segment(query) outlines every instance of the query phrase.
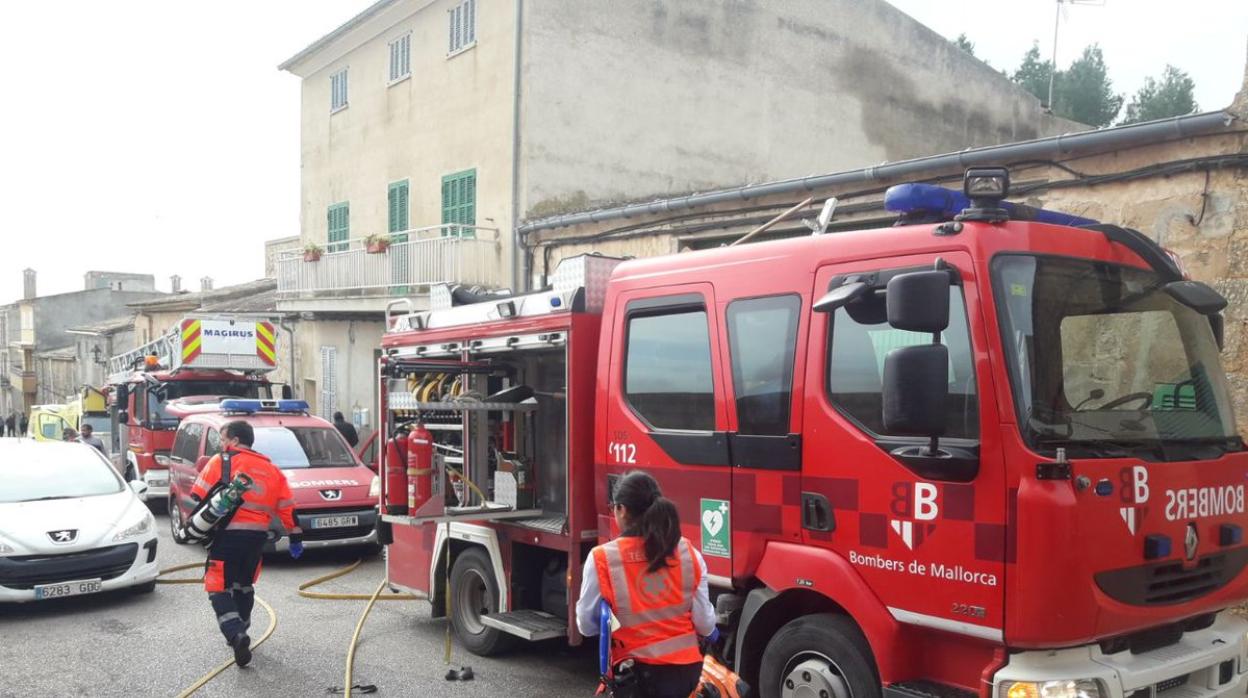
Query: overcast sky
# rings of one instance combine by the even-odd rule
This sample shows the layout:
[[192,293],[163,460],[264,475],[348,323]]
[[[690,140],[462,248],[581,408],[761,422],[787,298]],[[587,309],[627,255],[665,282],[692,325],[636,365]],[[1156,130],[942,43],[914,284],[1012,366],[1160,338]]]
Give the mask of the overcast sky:
[[[259,278],[263,272],[263,240],[299,233],[299,79],[276,70],[276,65],[369,5],[372,0],[225,0],[193,2],[161,0],[64,0],[57,2],[0,1],[0,64],[7,65],[0,119],[0,303],[21,297],[21,268],[37,269],[41,294],[77,290],[87,269],[153,273],[166,291],[170,273],[182,275],[184,287],[197,288],[200,276],[213,276],[218,286]],[[1133,93],[1145,75],[1159,74],[1168,60],[1194,76],[1202,109],[1227,106],[1242,79],[1248,30],[1248,0],[1106,0],[1104,6],[1068,8],[1058,61],[1064,65],[1087,43],[1100,40],[1117,90]],[[1047,57],[1052,34],[1054,0],[889,0],[947,37],[966,31],[980,55],[999,68],[1014,69],[1033,39],[1039,39]]]

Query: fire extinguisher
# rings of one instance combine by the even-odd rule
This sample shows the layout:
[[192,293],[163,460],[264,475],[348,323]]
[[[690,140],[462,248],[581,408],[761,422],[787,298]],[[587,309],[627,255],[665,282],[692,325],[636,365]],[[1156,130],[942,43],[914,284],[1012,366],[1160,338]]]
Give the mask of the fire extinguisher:
[[408,438],[407,465],[408,509],[413,513],[432,497],[433,449],[433,434],[418,422],[410,431]]
[[407,500],[408,489],[407,464],[409,439],[406,432],[398,431],[395,436],[386,442],[385,476],[386,480],[386,508],[388,513],[394,515],[402,515],[408,513]]

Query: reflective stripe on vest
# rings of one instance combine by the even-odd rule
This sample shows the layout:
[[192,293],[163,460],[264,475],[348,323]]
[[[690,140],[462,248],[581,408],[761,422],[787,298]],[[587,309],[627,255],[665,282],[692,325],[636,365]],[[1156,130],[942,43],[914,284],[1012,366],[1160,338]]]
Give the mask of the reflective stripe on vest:
[[611,606],[621,626],[613,635],[612,643],[616,650],[615,662],[631,657],[654,664],[688,664],[702,661],[692,620],[693,599],[700,582],[701,570],[696,564],[691,546],[687,540],[681,539],[666,566],[653,572],[647,571],[643,540],[634,537],[614,540],[596,548],[593,555],[603,596]]

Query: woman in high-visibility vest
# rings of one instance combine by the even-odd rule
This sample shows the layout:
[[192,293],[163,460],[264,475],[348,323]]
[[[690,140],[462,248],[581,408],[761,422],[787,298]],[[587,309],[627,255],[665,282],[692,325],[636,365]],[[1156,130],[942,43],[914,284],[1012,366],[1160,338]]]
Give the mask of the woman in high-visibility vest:
[[582,636],[595,636],[600,632],[598,612],[599,600],[606,599],[620,625],[611,635],[612,662],[618,675],[633,675],[625,682],[634,684],[635,695],[657,698],[687,698],[699,684],[703,660],[697,636],[709,636],[715,629],[715,614],[709,598],[706,563],[700,553],[680,533],[679,517],[675,504],[663,496],[656,480],[644,471],[633,471],[622,477],[615,491],[611,508],[623,534],[619,538],[594,548],[587,559],[577,609],[577,623]]

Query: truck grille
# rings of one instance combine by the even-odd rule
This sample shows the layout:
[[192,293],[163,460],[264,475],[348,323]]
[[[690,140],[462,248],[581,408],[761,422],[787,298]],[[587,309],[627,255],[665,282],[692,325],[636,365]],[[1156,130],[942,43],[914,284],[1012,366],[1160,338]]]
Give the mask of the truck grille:
[[1162,681],[1156,684],[1155,688],[1157,693],[1161,693],[1182,686],[1187,683],[1188,675],[1183,675]]
[[1186,567],[1180,562],[1166,562],[1103,572],[1094,575],[1096,582],[1103,592],[1116,600],[1133,605],[1152,606],[1177,604],[1201,597],[1223,587],[1238,575],[1248,563],[1248,549],[1242,548],[1199,558],[1192,566]]
[[81,552],[51,555],[16,556],[0,558],[0,586],[16,589],[31,589],[37,585],[50,584],[76,580],[98,578],[105,580],[117,578],[130,569],[134,562],[139,548],[138,543],[129,543]]

